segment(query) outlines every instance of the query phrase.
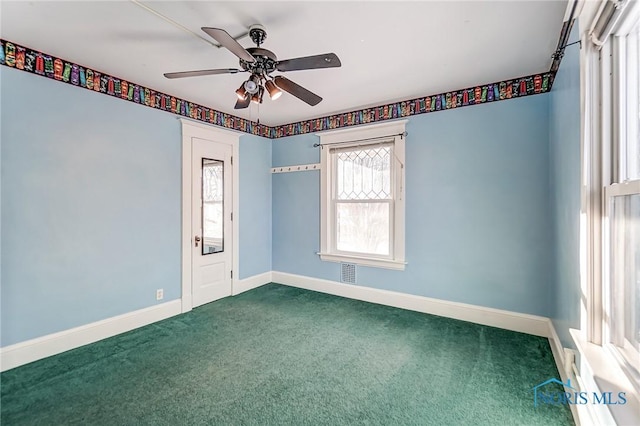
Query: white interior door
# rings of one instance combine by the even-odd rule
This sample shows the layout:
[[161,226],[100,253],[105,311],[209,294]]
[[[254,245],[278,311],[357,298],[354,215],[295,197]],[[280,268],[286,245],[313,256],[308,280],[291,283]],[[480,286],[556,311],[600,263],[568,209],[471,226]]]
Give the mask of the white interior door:
[[232,145],[193,137],[192,143],[192,307],[199,306],[232,294],[232,255],[233,251],[232,228],[232,184]]

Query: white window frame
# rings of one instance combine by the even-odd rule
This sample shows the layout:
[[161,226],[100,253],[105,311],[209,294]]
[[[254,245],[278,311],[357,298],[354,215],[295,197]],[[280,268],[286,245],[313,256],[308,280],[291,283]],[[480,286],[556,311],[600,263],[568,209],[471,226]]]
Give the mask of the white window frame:
[[615,198],[640,194],[640,179],[635,179],[609,185],[605,189],[605,238],[603,246],[603,256],[606,265],[605,269],[606,273],[603,280],[603,323],[602,327],[603,335],[603,346],[613,357],[622,370],[630,378],[632,385],[636,386],[636,391],[640,392],[640,354],[624,337],[624,328],[618,324],[625,322],[625,311],[613,310],[613,306],[621,306],[625,296],[623,292],[614,290],[613,278],[624,271],[619,271],[618,265],[612,265],[610,261],[613,249],[610,229],[611,225],[612,206]]
[[[405,257],[405,191],[404,187],[405,177],[405,129],[407,120],[399,120],[390,122],[328,132],[319,133],[321,153],[321,243],[319,255],[323,261],[352,263],[367,266],[398,270],[404,270],[406,264]],[[364,147],[381,143],[392,143],[392,177],[391,181],[393,198],[390,202],[391,209],[390,214],[390,255],[386,256],[338,251],[335,244],[336,234],[335,202],[333,198],[335,181],[334,175],[335,167],[329,147]]]
[[620,22],[608,43],[607,49],[610,53],[612,70],[610,79],[604,75],[603,88],[611,88],[610,104],[603,104],[603,111],[611,110],[611,137],[603,140],[604,158],[611,163],[604,166],[611,172],[603,180],[604,194],[603,203],[604,207],[603,240],[602,249],[603,267],[602,287],[603,311],[600,316],[603,347],[612,355],[616,363],[630,380],[636,391],[640,393],[640,367],[631,361],[634,357],[640,363],[640,355],[626,343],[621,334],[623,327],[617,323],[624,321],[624,312],[614,311],[613,306],[620,306],[621,293],[615,293],[612,281],[614,276],[621,273],[610,261],[612,255],[611,224],[612,206],[615,198],[640,194],[640,177],[630,178],[630,173],[637,174],[637,170],[628,170],[626,159],[628,155],[637,155],[637,146],[629,147],[628,139],[637,140],[637,121],[628,121],[628,117],[638,117],[638,81],[631,81],[631,76],[637,76],[638,70],[631,70],[627,60],[630,54],[638,55],[637,49],[630,53],[627,49],[627,40],[631,31],[635,30],[640,24],[640,9],[630,8]]
[[604,26],[598,22],[607,6],[605,0],[598,4],[599,9],[590,28],[582,34],[581,76],[582,84],[582,132],[581,151],[582,159],[581,254],[581,284],[582,298],[580,329],[570,331],[580,354],[579,365],[575,371],[581,391],[626,392],[627,404],[612,406],[590,404],[583,408],[587,413],[587,417],[580,416],[580,422],[588,424],[635,424],[638,420],[637,414],[640,410],[640,396],[635,374],[615,343],[610,318],[620,317],[619,312],[611,312],[611,272],[610,214],[613,197],[636,193],[640,181],[625,181],[624,146],[619,142],[626,137],[628,108],[624,82],[626,68],[623,38],[634,28],[640,16],[640,2],[623,1],[615,3],[613,18]]

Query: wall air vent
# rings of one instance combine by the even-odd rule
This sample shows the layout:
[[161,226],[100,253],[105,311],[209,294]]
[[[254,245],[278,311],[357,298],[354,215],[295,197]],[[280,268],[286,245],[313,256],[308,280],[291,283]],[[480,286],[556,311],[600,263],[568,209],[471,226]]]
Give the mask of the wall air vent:
[[356,280],[356,265],[351,263],[341,263],[341,282],[351,284],[355,284]]

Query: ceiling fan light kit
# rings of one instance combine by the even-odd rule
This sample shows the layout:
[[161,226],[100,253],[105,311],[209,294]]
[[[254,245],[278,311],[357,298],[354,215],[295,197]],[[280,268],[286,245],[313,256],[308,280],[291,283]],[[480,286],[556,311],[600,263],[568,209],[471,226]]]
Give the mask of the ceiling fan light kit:
[[258,92],[260,85],[260,79],[257,75],[253,74],[248,80],[244,82],[244,87],[247,93],[252,94],[252,95]]
[[274,100],[278,99],[281,96],[282,92],[276,85],[273,81],[268,81],[265,83],[265,87],[268,92],[271,99]]
[[264,90],[264,89],[261,85],[256,92],[251,97],[251,101],[256,104],[261,104],[263,100]]
[[267,91],[272,100],[279,99],[283,90],[312,106],[317,105],[323,98],[305,88],[282,76],[271,76],[273,72],[278,71],[282,72],[313,69],[341,67],[341,62],[337,55],[332,53],[296,58],[279,61],[274,53],[269,50],[260,47],[268,37],[265,28],[260,25],[252,25],[249,30],[249,35],[256,47],[245,48],[241,45],[223,29],[207,27],[202,27],[203,31],[239,58],[240,69],[220,69],[165,73],[164,76],[169,79],[209,75],[228,74],[234,74],[240,72],[250,72],[250,76],[236,92],[238,99],[234,109],[240,109],[247,108],[251,102],[258,104],[262,103],[264,92]]
[[245,84],[243,81],[243,83],[236,91],[237,96],[239,100],[242,100],[246,98],[247,94],[247,92],[245,88]]

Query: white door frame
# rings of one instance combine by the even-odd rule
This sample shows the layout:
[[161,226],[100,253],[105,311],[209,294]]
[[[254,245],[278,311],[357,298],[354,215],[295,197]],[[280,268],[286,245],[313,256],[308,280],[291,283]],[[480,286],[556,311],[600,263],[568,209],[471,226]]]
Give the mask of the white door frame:
[[191,141],[193,137],[214,141],[232,146],[232,196],[233,200],[232,205],[233,218],[232,227],[232,266],[233,276],[231,281],[232,293],[238,275],[239,243],[238,239],[239,233],[238,215],[239,197],[239,141],[240,133],[185,119],[180,117],[182,128],[182,228],[181,236],[182,264],[182,290],[181,295],[182,313],[192,310],[192,246],[193,242],[192,221],[192,146]]

